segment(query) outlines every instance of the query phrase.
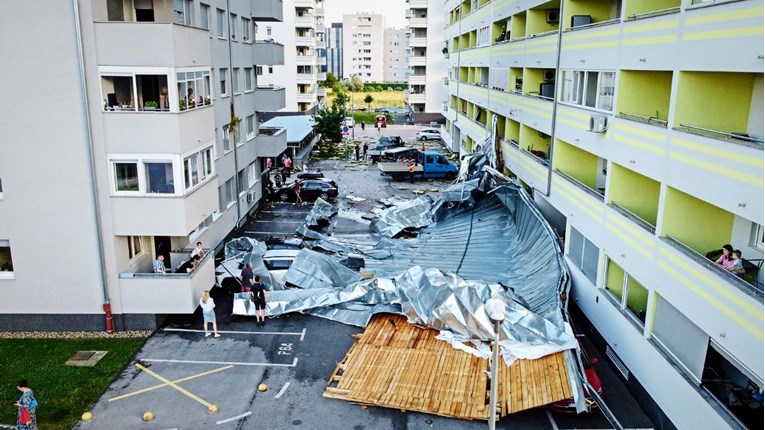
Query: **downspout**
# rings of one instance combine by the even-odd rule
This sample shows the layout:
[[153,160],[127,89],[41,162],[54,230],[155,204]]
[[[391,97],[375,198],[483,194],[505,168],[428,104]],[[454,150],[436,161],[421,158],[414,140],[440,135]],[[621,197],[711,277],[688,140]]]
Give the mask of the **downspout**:
[[[545,195],[549,197],[551,190],[552,173],[553,169],[552,165],[555,143],[556,120],[557,116],[558,99],[557,97],[559,84],[558,86],[557,78],[555,87],[554,85],[553,104],[549,152],[548,156],[549,162],[548,170],[547,187]],[[555,65],[556,77],[559,73],[561,55],[563,31],[563,23],[562,19],[559,19],[559,25],[557,47],[556,63]],[[565,2],[561,2],[558,16],[563,18],[564,6]]]
[[100,212],[95,169],[95,160],[92,130],[89,113],[89,105],[88,94],[85,75],[85,65],[82,42],[78,0],[72,0],[74,22],[76,34],[79,73],[80,89],[83,96],[83,104],[82,104],[89,165],[89,169],[92,201],[93,203],[93,215],[95,219],[95,231],[97,239],[103,301],[103,308],[105,313],[107,334],[113,334],[113,325],[107,279],[106,278],[106,267],[104,257],[104,247],[101,226],[101,216]]
[[[459,114],[461,108],[461,104],[459,94],[460,87],[461,81],[461,54],[462,50],[461,42],[462,36],[461,32],[462,16],[462,4],[459,5],[458,11],[459,15],[458,24],[458,46],[459,50],[457,52],[457,74],[456,78],[457,84],[456,91],[457,105],[455,109],[455,118],[454,122],[458,124]],[[460,128],[460,132],[458,138],[459,140],[458,145],[461,147],[462,128]]]
[[[230,119],[231,121],[235,115],[234,102],[234,93],[233,89],[234,83],[232,46],[230,29],[231,23],[230,0],[226,0],[226,12],[227,16],[225,18],[229,22],[227,27],[229,30],[229,34],[227,40],[229,59],[229,71],[231,86],[230,93],[230,112],[234,113]],[[234,149],[233,149],[235,169],[234,176],[234,182],[236,199],[237,217],[235,225],[236,229],[240,227],[241,217],[241,208],[239,192],[239,176],[238,149],[236,139],[236,135],[234,135]],[[231,122],[229,123],[229,132],[232,133]],[[237,131],[241,131],[239,129],[239,124],[237,124]]]

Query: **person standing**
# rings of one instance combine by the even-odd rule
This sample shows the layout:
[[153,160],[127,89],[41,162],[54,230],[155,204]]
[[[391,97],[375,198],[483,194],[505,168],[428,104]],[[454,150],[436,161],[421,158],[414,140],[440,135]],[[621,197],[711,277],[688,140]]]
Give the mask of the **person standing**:
[[302,205],[303,203],[301,195],[301,185],[299,181],[295,181],[294,185],[295,199],[295,206]]
[[240,275],[241,287],[241,292],[251,292],[252,281],[254,274],[252,270],[252,262],[248,262],[242,270]]
[[408,167],[409,177],[410,175],[410,181],[413,185],[414,181],[415,171],[415,163],[410,163]]
[[167,273],[166,267],[164,263],[164,255],[161,254],[160,253],[154,263],[153,269],[154,273],[166,275]]
[[272,161],[272,160],[269,156],[266,160],[266,167],[267,171],[270,171],[273,166]]
[[367,157],[367,154],[369,146],[367,142],[365,142],[363,146],[363,157],[366,161]]
[[270,209],[274,209],[275,192],[273,184],[271,181],[268,181],[266,191],[268,204]]
[[293,164],[293,162],[291,158],[289,157],[287,157],[284,164],[287,175],[287,177],[291,176],[291,172]]
[[267,296],[267,292],[263,283],[262,285],[260,276],[255,276],[255,282],[252,286],[252,290],[250,294],[250,298],[254,305],[256,310],[256,324],[260,326],[265,326],[265,312]]
[[361,125],[361,127],[362,133],[365,129],[365,124],[362,120]]
[[22,394],[18,401],[13,404],[18,408],[16,430],[37,430],[36,419],[36,411],[38,404],[31,389],[30,389],[26,380],[23,379],[18,382],[16,387]]
[[360,160],[359,153],[360,155],[360,147],[358,143],[354,146],[356,158],[357,161]]
[[208,329],[208,324],[212,323],[215,338],[220,336],[217,330],[217,325],[216,318],[214,310],[215,306],[214,300],[210,297],[209,290],[204,290],[202,297],[200,300],[200,306],[202,310],[204,321],[204,325],[205,337],[209,337],[210,333]]

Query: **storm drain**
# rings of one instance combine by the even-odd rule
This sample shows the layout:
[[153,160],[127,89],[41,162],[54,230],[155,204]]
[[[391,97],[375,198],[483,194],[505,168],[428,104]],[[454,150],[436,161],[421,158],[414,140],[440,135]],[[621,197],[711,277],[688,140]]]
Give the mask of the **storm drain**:
[[78,351],[75,355],[66,362],[65,361],[65,365],[69,366],[86,367],[92,367],[96,365],[107,353],[107,351]]

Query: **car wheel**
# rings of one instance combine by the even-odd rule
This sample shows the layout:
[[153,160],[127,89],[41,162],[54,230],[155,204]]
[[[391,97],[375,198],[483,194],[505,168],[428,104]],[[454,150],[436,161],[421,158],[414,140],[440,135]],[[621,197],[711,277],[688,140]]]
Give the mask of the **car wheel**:
[[425,136],[423,136],[418,140],[422,141],[426,141],[427,139],[427,137]]
[[454,175],[455,176],[453,172],[448,172],[445,174],[445,178],[450,181],[454,179]]
[[329,197],[328,193],[324,192],[320,194],[320,198],[326,201],[330,200],[329,199]]
[[279,200],[282,202],[287,202],[289,200],[289,196],[285,193],[283,193],[279,195]]

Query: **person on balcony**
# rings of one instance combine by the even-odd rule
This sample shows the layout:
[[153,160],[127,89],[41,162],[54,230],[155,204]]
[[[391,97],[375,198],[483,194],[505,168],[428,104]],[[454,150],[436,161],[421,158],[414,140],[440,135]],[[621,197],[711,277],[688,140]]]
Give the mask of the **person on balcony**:
[[197,255],[201,258],[205,257],[204,256],[204,251],[202,247],[202,242],[197,242],[195,247],[191,252],[189,256],[190,259]]
[[732,245],[728,244],[724,244],[722,248],[722,255],[714,263],[720,266],[726,269],[726,270],[733,265],[734,261],[732,257],[732,253],[734,252]]
[[194,91],[193,88],[188,88],[187,103],[188,107],[190,108],[195,107],[196,102],[195,101]]
[[734,250],[732,253],[732,257],[733,261],[732,265],[728,267],[725,267],[726,270],[739,276],[743,275],[745,273],[745,269],[743,267],[743,261],[741,258],[741,254],[742,254],[740,250]]
[[176,273],[189,274],[193,272],[196,266],[201,259],[197,254],[189,260],[183,263],[176,271]]
[[166,267],[164,263],[164,255],[160,254],[157,258],[154,263],[153,269],[153,273],[166,275],[167,274]]

